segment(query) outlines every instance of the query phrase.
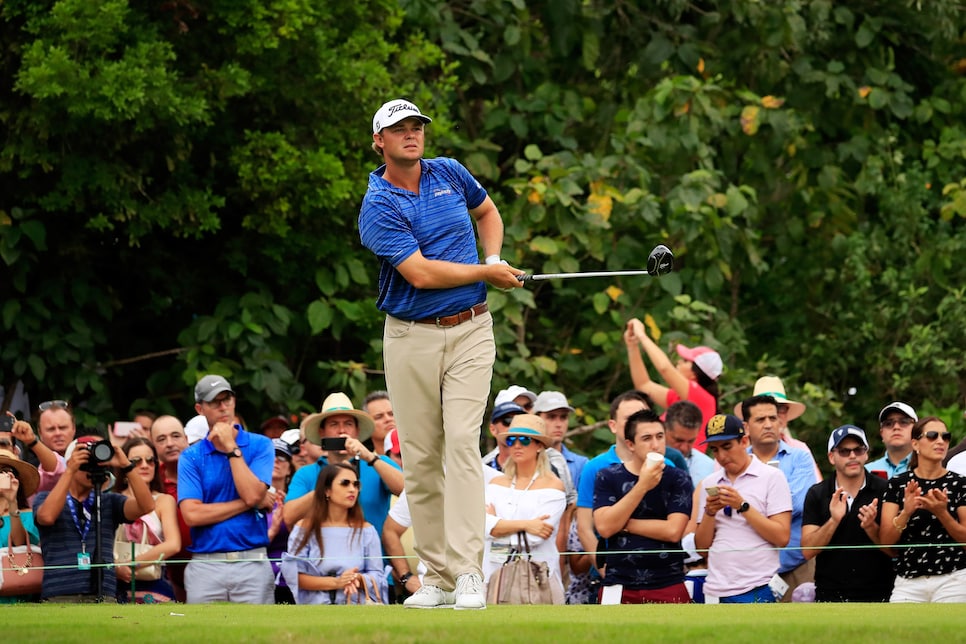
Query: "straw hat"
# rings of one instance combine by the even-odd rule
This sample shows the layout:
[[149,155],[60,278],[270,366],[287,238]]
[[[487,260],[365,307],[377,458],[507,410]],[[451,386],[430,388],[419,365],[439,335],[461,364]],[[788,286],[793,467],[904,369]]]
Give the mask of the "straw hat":
[[35,494],[39,485],[39,473],[36,467],[18,458],[14,453],[7,450],[0,450],[0,466],[8,466],[15,470],[17,478],[26,498]]
[[357,421],[359,431],[358,440],[364,441],[372,436],[375,428],[373,419],[368,413],[354,408],[351,401],[347,395],[341,392],[337,392],[327,396],[322,405],[321,412],[307,416],[301,423],[301,427],[305,434],[306,439],[316,445],[321,445],[320,428],[326,418],[336,415],[346,415],[354,417]]
[[505,432],[501,433],[499,438],[502,443],[507,438],[512,436],[529,437],[542,443],[545,447],[549,447],[552,443],[551,438],[547,435],[545,423],[542,418],[533,414],[520,414],[513,416],[511,424]]
[[[791,400],[787,397],[783,383],[780,378],[773,376],[765,376],[758,379],[755,384],[752,396],[766,395],[771,396],[779,404],[789,405],[788,416],[787,420],[790,421],[801,416],[806,411],[806,404],[797,401]],[[742,418],[742,404],[738,403],[735,407],[735,415]]]

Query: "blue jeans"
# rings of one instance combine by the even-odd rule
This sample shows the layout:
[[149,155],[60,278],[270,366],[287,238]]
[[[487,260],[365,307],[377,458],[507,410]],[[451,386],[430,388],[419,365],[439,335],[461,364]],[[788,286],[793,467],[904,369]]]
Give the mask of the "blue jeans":
[[771,603],[777,602],[774,594],[768,585],[763,585],[746,592],[728,597],[721,597],[718,603],[727,604]]

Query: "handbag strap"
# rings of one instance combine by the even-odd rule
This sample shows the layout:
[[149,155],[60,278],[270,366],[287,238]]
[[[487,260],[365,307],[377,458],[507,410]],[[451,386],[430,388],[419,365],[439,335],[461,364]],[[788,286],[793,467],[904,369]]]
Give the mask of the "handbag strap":
[[519,531],[517,534],[517,545],[521,555],[524,551],[529,559],[531,555],[531,549],[528,540],[527,535],[525,531]]
[[14,562],[14,555],[12,539],[13,529],[12,521],[8,515],[11,525],[8,534],[8,556],[11,566],[15,569],[21,570],[25,573],[27,569],[32,566],[32,561],[33,551],[31,546],[29,533],[21,519],[21,527],[24,533],[26,556],[24,566],[19,569]]

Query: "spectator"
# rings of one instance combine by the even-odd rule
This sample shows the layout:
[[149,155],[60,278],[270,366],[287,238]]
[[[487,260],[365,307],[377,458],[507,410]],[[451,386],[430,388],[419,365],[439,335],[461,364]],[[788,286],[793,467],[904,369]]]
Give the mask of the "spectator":
[[389,457],[402,469],[401,447],[397,429],[393,429],[386,437],[384,441],[384,454]]
[[[767,395],[775,399],[778,409],[778,417],[781,439],[791,447],[805,450],[812,459],[815,473],[818,481],[822,480],[821,472],[811,452],[811,448],[803,441],[794,438],[788,425],[789,422],[801,416],[807,409],[806,404],[787,398],[784,385],[780,378],[773,376],[765,376],[758,379],[755,384],[752,396]],[[734,415],[742,418],[741,402],[735,406]]]
[[779,556],[776,549],[786,546],[789,540],[792,508],[791,493],[784,475],[752,455],[742,421],[733,415],[719,415],[711,418],[707,425],[708,452],[722,468],[700,482],[698,500],[698,524],[694,539],[697,550],[708,550],[709,571],[704,587],[706,603],[773,603],[777,596],[768,585],[779,569]]
[[559,391],[543,391],[538,395],[533,407],[533,413],[541,418],[546,425],[548,435],[552,442],[551,447],[563,454],[569,470],[571,479],[575,486],[579,483],[581,472],[589,459],[585,456],[576,454],[568,449],[564,444],[564,439],[568,428],[570,415],[575,409],[569,405],[566,397]]
[[379,534],[389,510],[391,494],[400,494],[404,486],[401,468],[392,459],[374,453],[362,443],[373,435],[374,422],[366,412],[354,408],[349,398],[343,392],[329,394],[323,402],[321,412],[306,417],[301,423],[308,443],[313,446],[322,446],[322,439],[345,439],[343,449],[322,449],[321,455],[315,463],[300,468],[294,476],[287,494],[284,510],[284,517],[286,525],[293,526],[307,514],[314,502],[311,493],[324,465],[353,461],[358,464],[362,484],[360,501],[363,512]]
[[[623,463],[611,465],[597,474],[594,491],[594,524],[599,534],[609,540],[609,548],[616,551],[608,554],[602,595],[609,586],[620,586],[620,604],[666,603],[690,603],[691,599],[684,584],[685,570],[681,542],[691,514],[693,485],[686,471],[672,467],[666,468],[663,459],[664,425],[654,411],[646,409],[632,414],[625,423],[624,436],[631,458]],[[659,457],[651,461],[651,453]]]
[[[629,416],[643,409],[650,409],[650,398],[641,391],[631,390],[618,395],[610,403],[608,427],[614,436],[615,443],[606,451],[590,460],[584,469],[586,475],[578,485],[577,509],[575,513],[579,540],[585,552],[598,552],[598,537],[593,523],[594,487],[597,473],[608,466],[629,460],[631,455],[623,436],[625,423]],[[595,574],[599,577],[595,562]],[[580,581],[581,586],[587,584]],[[596,599],[596,591],[592,595]]]
[[865,432],[854,425],[845,425],[833,431],[828,442],[828,458],[834,469],[834,476],[811,487],[807,494],[803,511],[802,542],[804,557],[816,560],[815,581],[815,602],[887,602],[891,593],[895,577],[889,557],[880,550],[870,547],[880,541],[878,517],[886,487],[886,481],[867,472],[864,466],[868,459],[869,446]]
[[271,509],[275,499],[268,489],[271,484],[274,451],[270,440],[232,424],[235,414],[236,395],[228,381],[221,376],[205,375],[195,386],[196,411],[207,419],[209,429],[207,436],[184,451],[179,460],[179,504],[186,522],[191,528],[192,558],[185,571],[185,585],[188,603],[232,602],[254,604],[270,604],[274,602],[274,580],[271,566],[267,559],[267,523],[263,510]]
[[373,451],[381,456],[386,453],[384,442],[389,433],[396,429],[395,419],[388,391],[379,390],[368,393],[361,408],[372,417],[374,426],[371,439]]
[[[0,431],[0,448],[8,450],[21,458],[25,456],[24,452],[29,453],[38,463],[39,483],[31,494],[41,491],[50,491],[66,470],[66,462],[63,456],[53,451],[39,440],[28,422],[16,419],[8,410],[7,416],[13,420],[10,432]],[[23,453],[17,446],[16,441],[23,445]],[[32,502],[33,498],[27,501]]]
[[762,395],[746,399],[741,405],[750,444],[749,451],[763,463],[775,466],[784,474],[792,495],[792,510],[790,540],[787,548],[781,551],[779,574],[789,586],[781,601],[790,602],[793,590],[803,583],[814,582],[814,561],[806,559],[800,549],[802,517],[805,498],[809,488],[818,482],[814,470],[814,463],[809,453],[803,450],[791,448],[780,438],[780,424],[776,401],[770,396]]
[[147,409],[139,409],[134,414],[132,420],[140,425],[143,430],[145,435],[150,435],[153,424],[157,418],[157,414]]
[[[101,442],[97,436],[84,436],[69,444],[65,452],[67,462],[66,471],[51,491],[38,493],[34,503],[34,517],[38,528],[45,566],[41,597],[45,601],[63,603],[93,603],[101,600],[113,602],[116,594],[116,576],[112,566],[103,567],[102,587],[97,586],[98,569],[94,564],[113,564],[113,545],[115,531],[120,524],[132,522],[154,509],[154,500],[146,483],[139,477],[130,478],[132,497],[108,492],[101,493],[100,534],[91,534],[96,521],[93,515],[94,495],[90,469],[118,468],[121,473],[130,473],[135,467],[120,449],[114,448],[114,456],[101,467],[90,464],[90,444]],[[91,559],[99,551],[101,558],[100,562]]]
[[536,415],[520,414],[514,416],[510,425],[498,438],[509,448],[510,458],[506,461],[504,474],[493,479],[486,487],[486,534],[484,564],[484,576],[487,583],[493,573],[501,567],[516,546],[519,532],[526,535],[533,560],[548,563],[555,602],[564,604],[564,593],[559,565],[560,554],[555,539],[567,505],[564,484],[552,473],[545,451],[552,441],[544,421]]
[[186,601],[186,593],[184,587],[184,574],[186,563],[191,554],[188,549],[191,544],[190,528],[185,521],[178,503],[178,476],[180,457],[182,453],[189,446],[185,429],[176,417],[168,415],[163,415],[155,419],[151,429],[151,438],[161,463],[160,472],[163,491],[174,499],[181,540],[181,549],[171,557],[165,568],[168,579],[173,588],[175,599],[182,603]]
[[344,462],[325,466],[319,475],[308,514],[293,527],[289,542],[288,552],[283,556],[282,573],[298,604],[340,604],[363,603],[365,594],[363,584],[377,588],[376,596],[384,603],[388,590],[382,566],[379,536],[372,524],[366,522],[359,500],[360,481],[354,467]]
[[191,418],[185,425],[185,434],[189,445],[193,445],[206,437],[210,428],[207,419],[204,415],[200,414]]
[[[155,509],[122,528],[124,541],[137,543],[142,542],[142,534],[147,533],[146,542],[154,547],[135,557],[135,561],[151,563],[174,556],[182,549],[175,498],[163,492],[161,469],[157,451],[152,442],[145,438],[136,437],[127,440],[121,449],[128,457],[129,462],[135,466],[132,473],[118,473],[115,491],[129,498],[135,497],[129,480],[136,477],[144,481],[149,488],[155,501]],[[118,566],[115,571],[119,584],[117,596],[120,601],[142,603],[166,602],[175,598],[174,588],[163,575],[160,580],[136,581],[135,597],[131,596],[129,589],[121,584],[130,584],[133,570],[128,566]]]
[[951,441],[951,435],[943,421],[935,417],[926,417],[917,421],[911,429],[913,454],[907,471],[889,479],[880,522],[880,543],[895,547],[897,575],[890,602],[935,602],[939,603],[966,602],[966,550],[962,546],[966,541],[966,478],[947,470],[941,465]]
[[262,422],[259,428],[262,435],[272,440],[280,438],[283,432],[289,428],[290,422],[287,416],[281,414],[268,418]]
[[[8,543],[17,546],[40,543],[38,530],[35,525],[28,499],[36,493],[39,484],[40,476],[36,468],[16,456],[7,445],[0,443],[0,476],[4,477],[8,484],[0,487],[0,549],[6,550]],[[9,604],[31,601],[36,598],[31,595],[10,596],[0,597],[0,604]]]
[[[645,392],[660,406],[666,408],[679,400],[688,400],[698,405],[702,412],[702,427],[697,440],[698,450],[703,445],[706,425],[709,418],[717,413],[718,397],[718,379],[724,370],[720,355],[710,348],[703,346],[692,348],[679,344],[675,348],[680,360],[676,366],[647,334],[641,321],[635,318],[628,322],[624,334],[632,380],[635,388]],[[668,385],[662,386],[652,380],[644,363],[638,345],[644,349],[655,368]]]
[[510,385],[507,389],[501,390],[497,393],[494,402],[494,407],[510,402],[517,404],[528,413],[532,411],[537,395],[533,392],[519,385]]
[[51,400],[43,402],[38,405],[38,413],[37,420],[39,437],[43,444],[53,451],[64,456],[67,448],[74,439],[76,434],[76,430],[74,418],[69,402],[62,400]]
[[909,404],[899,401],[895,401],[885,406],[879,413],[880,435],[887,451],[882,457],[868,464],[868,468],[874,473],[878,472],[890,479],[897,475],[907,471],[913,451],[911,434],[913,425],[919,420],[916,412]]
[[284,520],[283,510],[285,497],[290,483],[295,471],[293,463],[291,446],[281,438],[276,438],[272,441],[275,452],[275,458],[272,479],[272,486],[275,490],[276,498],[272,511],[268,516],[268,535],[269,539],[268,554],[276,578],[275,593],[275,604],[294,604],[295,600],[290,589],[285,581],[284,577],[280,576],[280,560],[287,547],[290,531]]
[[693,485],[697,486],[699,482],[714,471],[714,461],[704,453],[693,448],[702,427],[702,413],[698,406],[687,400],[680,400],[668,407],[665,415],[666,441],[669,446],[680,451],[685,460]]

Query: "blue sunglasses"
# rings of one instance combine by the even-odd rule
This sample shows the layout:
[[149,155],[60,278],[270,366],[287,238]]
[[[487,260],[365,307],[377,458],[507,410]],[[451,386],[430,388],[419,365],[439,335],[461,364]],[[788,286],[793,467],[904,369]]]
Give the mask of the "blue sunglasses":
[[515,445],[519,441],[520,445],[525,447],[530,446],[534,439],[524,436],[510,436],[505,439],[506,446],[511,447]]

